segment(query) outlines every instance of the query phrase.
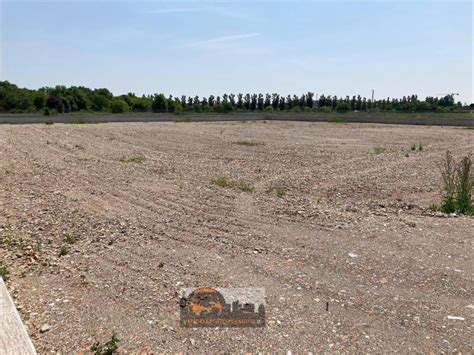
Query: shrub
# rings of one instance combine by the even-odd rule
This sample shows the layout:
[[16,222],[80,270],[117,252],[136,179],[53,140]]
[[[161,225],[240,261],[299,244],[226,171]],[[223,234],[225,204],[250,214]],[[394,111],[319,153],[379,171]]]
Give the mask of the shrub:
[[442,174],[443,186],[444,193],[442,202],[440,208],[443,212],[448,213],[474,214],[474,204],[472,200],[472,192],[474,183],[474,179],[472,169],[472,161],[470,156],[464,157],[461,161],[457,162],[454,159],[450,151],[447,151],[441,174]]
[[114,99],[111,104],[111,112],[114,113],[124,113],[129,111],[129,105],[124,100],[120,99]]
[[43,115],[46,116],[50,116],[50,112],[49,108],[45,107],[47,108],[44,108]]

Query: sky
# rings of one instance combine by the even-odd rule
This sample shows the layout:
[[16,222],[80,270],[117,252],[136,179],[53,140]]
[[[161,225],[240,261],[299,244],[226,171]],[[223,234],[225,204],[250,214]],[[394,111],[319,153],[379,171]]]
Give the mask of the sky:
[[370,97],[373,88],[377,99],[415,94],[422,98],[447,93],[460,93],[456,98],[463,102],[473,102],[473,33],[472,24],[473,10],[471,2],[419,2],[353,1],[349,2],[273,1],[149,1],[145,2],[81,1],[30,2],[0,0],[1,47],[0,80],[7,80],[21,87],[35,88],[59,85],[81,85],[93,88],[106,87],[116,95],[133,92],[139,95],[156,93],[207,96],[211,94],[259,92],[265,93],[300,94],[310,91],[318,95],[360,95]]

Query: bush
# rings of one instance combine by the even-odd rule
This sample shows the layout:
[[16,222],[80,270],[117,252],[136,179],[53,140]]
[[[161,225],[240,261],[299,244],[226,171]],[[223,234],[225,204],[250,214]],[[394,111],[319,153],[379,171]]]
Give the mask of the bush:
[[444,163],[442,169],[442,175],[444,194],[442,203],[440,207],[443,212],[448,213],[474,214],[474,203],[472,199],[472,192],[474,183],[474,179],[472,169],[472,161],[470,156],[464,157],[461,161],[457,162],[454,159],[451,152],[447,151]]
[[43,115],[46,116],[50,116],[50,112],[49,108],[45,108],[43,112]]
[[336,107],[336,111],[339,112],[346,112],[350,110],[351,108],[349,104],[345,102],[339,102]]
[[114,113],[124,113],[129,111],[129,106],[124,100],[120,99],[114,99],[111,104],[111,112]]

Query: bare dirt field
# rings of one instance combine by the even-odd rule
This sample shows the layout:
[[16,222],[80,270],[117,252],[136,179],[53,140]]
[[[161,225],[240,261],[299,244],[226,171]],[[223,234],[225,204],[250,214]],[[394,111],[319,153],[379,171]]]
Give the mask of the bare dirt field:
[[[86,351],[97,341],[105,342],[116,332],[121,350],[213,352],[238,351],[463,352],[472,352],[473,297],[472,268],[473,217],[445,215],[427,208],[441,199],[439,166],[448,148],[457,156],[474,151],[473,131],[461,128],[261,121],[224,123],[119,123],[80,125],[0,125],[0,261],[9,268],[10,278],[7,285],[39,353]],[[267,296],[267,327],[259,329],[180,328],[178,291],[183,287],[224,287],[265,287]]]

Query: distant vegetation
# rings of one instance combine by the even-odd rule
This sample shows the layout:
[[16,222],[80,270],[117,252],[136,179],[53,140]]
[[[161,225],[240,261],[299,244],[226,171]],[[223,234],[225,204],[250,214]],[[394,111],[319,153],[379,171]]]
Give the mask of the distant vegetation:
[[383,112],[448,112],[463,109],[461,102],[456,103],[452,95],[447,95],[443,97],[428,97],[424,100],[420,100],[416,95],[411,95],[400,98],[390,98],[375,100],[368,99],[359,95],[342,97],[323,95],[317,97],[311,92],[299,96],[295,95],[263,94],[225,94],[221,96],[212,95],[205,97],[170,96],[166,97],[162,94],[136,96],[133,92],[125,95],[115,96],[107,89],[91,89],[79,86],[65,87],[67,86],[45,87],[35,90],[20,88],[6,81],[1,81],[0,86],[0,112],[17,113],[25,113],[40,112],[45,115],[74,112],[101,112],[112,113],[145,112],[177,113],[188,112],[196,113],[203,112],[207,113],[252,112],[256,111],[271,112],[286,111],[295,112],[337,112],[360,111]]

